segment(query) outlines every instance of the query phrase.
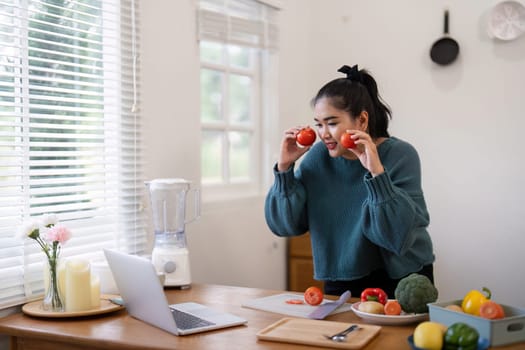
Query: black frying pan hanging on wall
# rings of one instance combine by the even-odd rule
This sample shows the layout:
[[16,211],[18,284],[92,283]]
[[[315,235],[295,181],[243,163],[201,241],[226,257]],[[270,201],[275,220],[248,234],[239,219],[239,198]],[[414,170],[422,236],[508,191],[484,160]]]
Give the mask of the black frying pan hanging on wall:
[[452,63],[457,57],[459,53],[459,45],[454,39],[449,36],[449,13],[446,9],[444,16],[444,36],[438,40],[433,44],[431,48],[430,55],[432,61],[440,65],[447,65]]

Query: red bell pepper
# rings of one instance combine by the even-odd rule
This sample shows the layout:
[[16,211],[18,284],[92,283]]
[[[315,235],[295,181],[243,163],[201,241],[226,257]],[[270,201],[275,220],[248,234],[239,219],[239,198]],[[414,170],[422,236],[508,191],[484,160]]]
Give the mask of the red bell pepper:
[[379,288],[366,288],[361,294],[361,301],[376,301],[384,305],[387,302],[388,298],[386,292]]

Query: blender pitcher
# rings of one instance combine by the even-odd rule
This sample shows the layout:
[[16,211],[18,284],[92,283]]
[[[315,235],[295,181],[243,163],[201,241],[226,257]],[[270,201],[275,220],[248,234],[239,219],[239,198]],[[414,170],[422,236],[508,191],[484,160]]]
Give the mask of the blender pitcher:
[[[185,225],[197,219],[200,215],[200,207],[199,190],[190,188],[192,182],[179,178],[170,179],[155,179],[144,183],[149,190],[154,230],[154,247],[152,253],[152,261],[158,273],[163,273],[165,277],[164,285],[185,288],[190,286],[191,280],[189,257],[185,233]],[[189,192],[193,192],[195,205],[193,218],[186,220],[186,197]]]

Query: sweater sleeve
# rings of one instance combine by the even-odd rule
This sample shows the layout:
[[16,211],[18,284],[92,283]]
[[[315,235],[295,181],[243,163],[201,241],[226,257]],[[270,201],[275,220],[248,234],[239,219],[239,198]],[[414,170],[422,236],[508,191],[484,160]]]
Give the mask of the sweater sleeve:
[[265,215],[266,221],[271,231],[278,236],[295,236],[305,233],[308,229],[306,215],[306,192],[304,187],[300,181],[294,174],[294,165],[290,169],[284,172],[278,172],[275,165],[274,172],[275,181],[268,193],[265,202]]
[[369,240],[396,255],[404,255],[412,246],[422,232],[426,232],[426,228],[429,223],[429,217],[421,187],[421,174],[419,158],[415,150],[411,148],[400,154],[391,154],[389,158],[396,158],[395,161],[385,162],[385,172],[374,178],[369,174],[365,175],[365,184],[368,191],[368,198],[364,204],[364,234]]

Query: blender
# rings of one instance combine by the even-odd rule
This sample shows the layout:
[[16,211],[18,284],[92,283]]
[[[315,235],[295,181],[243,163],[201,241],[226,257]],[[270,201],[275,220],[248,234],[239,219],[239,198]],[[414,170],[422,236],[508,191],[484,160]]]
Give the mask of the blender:
[[[163,273],[165,277],[164,286],[170,286],[184,288],[189,288],[191,281],[189,255],[185,233],[185,225],[197,219],[200,215],[200,202],[198,189],[191,188],[191,182],[180,178],[169,178],[165,179],[156,179],[144,182],[149,190],[154,230],[154,246],[152,252],[152,262],[158,273]],[[186,220],[186,197],[191,191],[194,195],[194,215],[190,220]]]

